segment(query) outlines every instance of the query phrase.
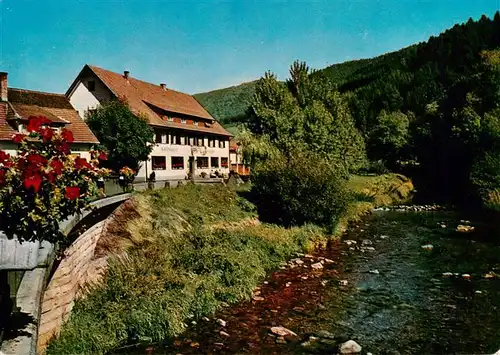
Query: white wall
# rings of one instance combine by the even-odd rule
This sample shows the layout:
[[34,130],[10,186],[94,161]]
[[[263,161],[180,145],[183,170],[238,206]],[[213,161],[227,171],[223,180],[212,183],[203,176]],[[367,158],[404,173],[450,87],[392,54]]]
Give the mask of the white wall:
[[[85,158],[89,161],[91,159],[89,151],[91,147],[91,145],[87,144],[70,144],[71,154],[79,154],[80,157]],[[9,154],[13,156],[17,155],[17,144],[11,142],[5,141],[0,141],[0,150],[4,151]]]
[[[85,118],[86,110],[97,108],[101,102],[109,101],[112,97],[110,91],[96,78],[92,76],[87,77],[82,77],[80,82],[76,86],[74,90],[70,93],[69,100],[71,104],[79,113],[80,117]],[[94,81],[95,85],[95,90],[91,92],[86,86],[89,80]]]
[[[196,166],[196,159],[194,163],[194,171],[195,177],[199,177],[202,172],[209,174],[218,170],[222,174],[229,174],[229,169],[230,163],[228,160],[228,168],[221,168],[221,157],[229,158],[229,141],[226,139],[225,148],[220,148],[208,147],[208,141],[205,137],[203,147],[184,145],[167,144],[161,143],[155,145],[148,161],[143,163],[141,168],[137,176],[138,180],[144,180],[148,178],[152,171],[152,157],[157,156],[162,156],[166,157],[166,170],[154,170],[156,176],[156,180],[168,180],[185,179],[189,171],[189,157],[194,156],[195,158],[200,157],[207,157],[209,167],[204,169],[198,169]],[[180,170],[173,170],[171,164],[172,157],[184,157],[184,169]],[[219,167],[215,168],[211,167],[211,157],[219,157]]]

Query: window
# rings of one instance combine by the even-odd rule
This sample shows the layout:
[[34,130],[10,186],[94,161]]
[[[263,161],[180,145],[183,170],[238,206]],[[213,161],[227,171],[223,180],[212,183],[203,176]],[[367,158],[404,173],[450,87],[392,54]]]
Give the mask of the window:
[[175,156],[171,157],[171,162],[172,170],[180,170],[184,169],[184,158],[182,157],[173,157]]
[[198,170],[199,169],[204,169],[208,168],[208,157],[197,157],[196,161]]
[[184,124],[186,124],[186,120],[185,119],[181,119],[181,123]]
[[215,138],[209,138],[208,145],[210,147],[214,147],[214,149],[216,145],[215,142]]
[[173,117],[169,117],[166,119],[170,122],[173,122],[174,121]]
[[221,140],[219,140],[219,148],[225,148],[225,142],[227,141]]
[[162,134],[161,137],[161,143],[165,144],[169,142],[167,142],[167,137],[169,137],[165,134]]
[[211,167],[214,168],[219,168],[219,158],[217,157],[211,157]]
[[198,139],[197,137],[197,145],[200,146],[204,146],[204,139],[203,137],[199,137]]
[[88,90],[92,92],[93,91],[95,91],[95,81],[91,80],[90,80],[87,82]]
[[166,170],[166,157],[164,156],[153,156],[152,159],[152,169],[155,170]]
[[221,160],[221,167],[223,168],[227,168],[228,166],[228,158],[226,157],[222,157]]
[[198,121],[193,121],[193,125],[198,126]]
[[162,134],[159,132],[155,132],[155,142],[158,143],[162,143]]
[[194,145],[194,137],[189,137],[188,139],[189,141],[189,145],[192,145],[190,146]]

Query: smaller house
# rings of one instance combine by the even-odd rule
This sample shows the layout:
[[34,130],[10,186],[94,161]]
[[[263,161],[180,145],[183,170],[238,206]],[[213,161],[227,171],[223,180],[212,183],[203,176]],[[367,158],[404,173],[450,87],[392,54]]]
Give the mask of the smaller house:
[[20,89],[8,88],[8,74],[4,72],[0,72],[0,149],[5,151],[14,156],[17,151],[17,145],[12,140],[12,136],[17,133],[27,133],[26,129],[29,116],[44,116],[51,122],[50,126],[57,131],[64,128],[72,132],[75,142],[69,145],[73,153],[85,158],[90,159],[89,151],[93,145],[100,143],[96,137],[74,109],[65,95]]
[[233,139],[231,139],[229,148],[231,168],[231,172],[239,175],[243,177],[248,177],[250,174],[250,168],[246,163],[243,156],[242,150],[241,143]]

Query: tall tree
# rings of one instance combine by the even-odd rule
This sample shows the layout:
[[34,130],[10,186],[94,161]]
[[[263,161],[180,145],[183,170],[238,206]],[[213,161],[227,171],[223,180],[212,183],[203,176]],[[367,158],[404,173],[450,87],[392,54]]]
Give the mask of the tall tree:
[[146,161],[152,149],[154,141],[154,131],[148,124],[145,118],[135,116],[131,111],[125,101],[115,100],[101,106],[95,111],[87,117],[86,122],[99,140],[104,149],[108,151],[109,159],[105,162],[107,168],[117,171],[123,167],[127,166],[137,171],[139,170],[141,162]]

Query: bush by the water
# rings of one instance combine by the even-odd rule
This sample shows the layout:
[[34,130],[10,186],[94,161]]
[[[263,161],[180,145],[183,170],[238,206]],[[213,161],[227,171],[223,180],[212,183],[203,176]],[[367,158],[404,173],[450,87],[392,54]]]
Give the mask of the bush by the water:
[[102,285],[93,290],[84,298],[76,302],[69,320],[63,327],[60,337],[49,345],[48,354],[101,354],[144,337],[159,341],[182,332],[186,323],[215,311],[217,307],[249,298],[254,288],[269,270],[274,269],[295,252],[304,250],[312,240],[324,237],[319,228],[310,226],[288,229],[271,225],[258,223],[252,210],[233,190],[220,186],[214,187],[188,185],[177,189],[168,189],[136,195],[134,204],[140,217],[129,221],[127,226],[133,246],[110,262],[109,269]]
[[253,187],[252,191],[259,211],[260,218],[285,225],[301,225],[305,223],[312,223],[326,227],[331,230],[335,227],[339,219],[346,209],[350,196],[346,187],[346,182],[329,162],[315,154],[297,151],[288,157],[282,155],[257,164],[253,171]]

